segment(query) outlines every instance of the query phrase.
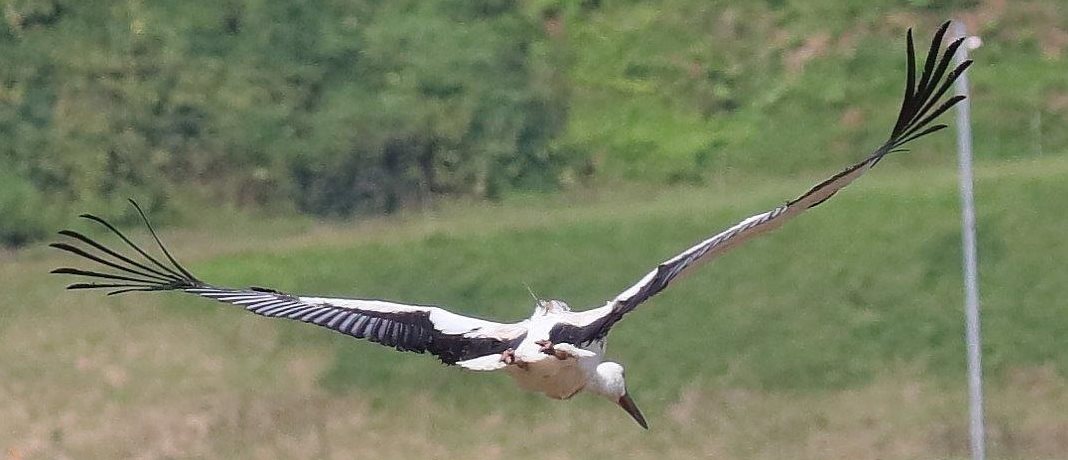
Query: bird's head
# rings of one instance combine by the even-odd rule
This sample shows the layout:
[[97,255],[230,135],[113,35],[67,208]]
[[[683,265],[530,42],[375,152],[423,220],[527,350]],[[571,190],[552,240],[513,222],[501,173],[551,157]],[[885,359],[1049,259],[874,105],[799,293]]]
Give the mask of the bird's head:
[[544,315],[552,313],[562,313],[571,311],[570,306],[566,303],[560,300],[544,300],[539,298],[530,287],[528,284],[527,289],[535,303],[535,310],[537,314]]
[[536,306],[536,310],[542,314],[563,313],[571,311],[570,306],[562,300],[542,300],[538,299]]
[[625,383],[623,366],[614,362],[602,362],[596,368],[596,377],[592,379],[590,389],[594,392],[612,401],[624,409],[643,428],[648,429],[648,425],[642,413],[628,394]]

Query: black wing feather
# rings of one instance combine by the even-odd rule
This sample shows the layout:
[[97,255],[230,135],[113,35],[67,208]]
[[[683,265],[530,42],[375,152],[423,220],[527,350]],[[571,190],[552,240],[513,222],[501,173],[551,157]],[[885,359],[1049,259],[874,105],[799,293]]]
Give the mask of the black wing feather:
[[963,39],[955,40],[940,53],[942,41],[950,22],[941,25],[935,34],[918,82],[916,80],[916,58],[911,28],[906,37],[907,70],[904,96],[898,116],[888,139],[866,158],[813,187],[799,197],[765,213],[754,216],[661,264],[637,284],[600,309],[601,314],[585,324],[559,324],[550,331],[550,340],[556,343],[569,343],[583,345],[605,338],[611,326],[640,304],[663,290],[681,273],[716,251],[722,251],[752,236],[776,228],[789,218],[824,202],[865,171],[871,168],[888,154],[904,151],[901,147],[914,140],[945,128],[945,125],[930,125],[934,120],[962,100],[965,96],[952,96],[940,104],[940,100],[952,84],[970,65],[972,61],[966,61],[947,73],[953,55],[962,44]]
[[237,289],[212,286],[201,281],[177,262],[160,240],[141,208],[131,200],[169,265],[153,257],[105,220],[88,214],[82,216],[101,224],[135,250],[145,261],[140,262],[105,246],[78,232],[65,230],[58,233],[95,249],[97,253],[66,243],[55,243],[51,246],[111,269],[117,273],[58,267],[51,273],[73,275],[107,282],[73,283],[66,288],[73,290],[88,289],[112,289],[107,295],[138,291],[180,291],[236,305],[261,316],[292,319],[321,326],[348,335],[405,351],[433,354],[447,365],[516,347],[523,337],[504,339],[448,334],[439,330],[431,320],[429,307],[419,306],[403,311],[379,311],[374,309],[335,305],[325,301],[316,302],[268,288],[256,287]]

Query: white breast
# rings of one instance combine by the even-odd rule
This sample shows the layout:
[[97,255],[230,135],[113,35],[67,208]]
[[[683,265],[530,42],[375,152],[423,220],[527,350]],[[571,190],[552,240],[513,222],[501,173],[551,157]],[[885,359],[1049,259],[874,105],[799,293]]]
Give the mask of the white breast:
[[507,372],[516,382],[519,387],[527,391],[540,392],[551,398],[558,399],[566,399],[581,391],[586,384],[587,374],[579,364],[577,359],[571,358],[564,360],[560,360],[546,355],[546,359],[520,365],[507,366]]
[[522,389],[542,393],[551,398],[558,399],[570,398],[584,388],[589,377],[601,360],[603,349],[599,343],[592,344],[588,350],[595,352],[594,356],[561,360],[555,357],[542,353],[536,342],[547,339],[552,328],[566,311],[559,314],[532,317],[527,337],[516,349],[515,357],[522,365],[507,366],[507,372]]

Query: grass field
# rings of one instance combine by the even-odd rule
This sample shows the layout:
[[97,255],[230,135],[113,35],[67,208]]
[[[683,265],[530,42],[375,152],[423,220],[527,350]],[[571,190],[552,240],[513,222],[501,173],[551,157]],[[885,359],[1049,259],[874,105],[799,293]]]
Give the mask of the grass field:
[[[891,161],[828,203],[772,234],[733,251],[653,300],[613,330],[609,356],[627,366],[628,386],[653,428],[645,432],[613,405],[585,395],[565,404],[518,392],[506,377],[446,369],[428,356],[404,355],[307,325],[264,319],[210,302],[176,295],[132,295],[115,298],[63,291],[64,280],[45,273],[71,259],[42,246],[0,255],[0,277],[6,295],[0,313],[0,445],[6,458],[374,458],[695,458],[965,458],[967,445],[956,176],[949,157],[924,171],[905,169]],[[223,285],[264,285],[300,293],[386,298],[451,306],[458,311],[511,320],[530,313],[526,283],[542,296],[565,299],[575,306],[597,305],[685,246],[748,215],[793,197],[824,176],[824,172],[786,179],[729,179],[700,188],[603,187],[552,197],[514,197],[495,207],[453,203],[435,210],[348,224],[278,221],[214,214],[192,227],[162,232],[179,259],[206,280]],[[991,459],[1060,458],[1068,451],[1068,307],[1065,302],[1068,156],[981,165],[978,171],[979,227]],[[105,217],[120,210],[93,210]]]

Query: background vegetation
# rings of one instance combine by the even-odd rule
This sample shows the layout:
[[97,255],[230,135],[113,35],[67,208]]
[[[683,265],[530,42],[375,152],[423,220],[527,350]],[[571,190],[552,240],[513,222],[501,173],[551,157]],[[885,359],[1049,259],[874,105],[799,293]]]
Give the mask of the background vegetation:
[[[109,207],[135,196],[158,213],[168,201],[222,203],[275,212],[336,216],[394,211],[447,195],[497,198],[511,190],[553,190],[596,179],[629,179],[652,183],[701,182],[731,173],[790,173],[839,165],[880,140],[900,95],[904,29],[916,25],[924,38],[935,24],[950,16],[961,17],[987,41],[975,72],[977,142],[982,158],[1015,158],[1063,151],[1068,141],[1063,127],[1068,113],[1065,53],[1068,15],[1058,1],[908,1],[877,4],[853,0],[736,2],[673,0],[667,2],[450,0],[440,1],[128,1],[11,0],[4,3],[0,37],[0,153],[0,242],[15,246],[41,237],[75,209]],[[934,145],[950,146],[948,135]]]
[[694,0],[642,1],[124,1],[11,0],[4,3],[0,51],[0,238],[11,247],[0,254],[0,458],[621,458],[858,459],[964,458],[968,456],[955,161],[949,132],[921,141],[810,214],[719,259],[647,304],[613,332],[608,357],[626,364],[630,389],[653,427],[643,432],[616,406],[588,396],[562,404],[517,391],[506,377],[447,370],[427,356],[405,355],[303,324],[260,318],[203,300],[159,295],[104,296],[63,291],[66,280],[44,274],[72,259],[33,242],[64,226],[92,231],[73,215],[86,211],[133,223],[124,199],[133,196],[147,205],[177,257],[204,279],[224,285],[264,285],[299,293],[392,299],[445,305],[462,312],[508,320],[530,313],[524,285],[578,307],[598,304],[686,245],[759,210],[780,204],[867,152],[887,134],[901,94],[904,30],[914,25],[922,43],[945,17],[960,17],[985,40],[973,69],[986,386],[991,459],[1056,459],[1068,452],[1068,322],[1065,301],[1068,174],[1068,10],[1057,0],[864,2],[849,0],[735,2]]

